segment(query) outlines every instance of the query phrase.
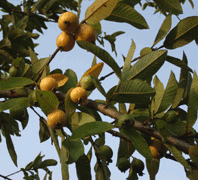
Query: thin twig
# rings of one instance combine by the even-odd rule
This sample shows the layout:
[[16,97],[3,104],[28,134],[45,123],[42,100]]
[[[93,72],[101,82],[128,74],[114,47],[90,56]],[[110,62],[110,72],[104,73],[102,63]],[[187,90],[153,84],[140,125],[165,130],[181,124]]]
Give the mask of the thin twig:
[[0,174],[0,178],[1,177],[8,180],[13,180],[9,178]]
[[11,176],[20,172],[22,171],[20,170],[18,171],[17,171],[13,173],[6,176],[7,177]]

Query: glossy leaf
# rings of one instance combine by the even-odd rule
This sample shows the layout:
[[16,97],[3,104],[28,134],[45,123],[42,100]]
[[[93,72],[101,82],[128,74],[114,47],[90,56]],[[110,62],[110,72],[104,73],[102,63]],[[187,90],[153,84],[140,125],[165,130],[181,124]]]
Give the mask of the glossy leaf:
[[180,21],[169,33],[166,38],[164,42],[164,47],[166,47],[168,49],[173,49],[184,46],[185,45],[189,43],[197,38],[198,24],[198,16],[190,16],[192,17],[188,17]]
[[34,74],[37,74],[46,64],[49,59],[50,58],[43,58],[39,60],[32,64],[32,70]]
[[32,64],[36,63],[38,60],[36,53],[29,47],[27,48],[29,48],[30,56]]
[[114,9],[109,17],[108,17],[104,20],[119,22],[124,22],[129,24],[139,29],[149,29],[149,27],[143,16],[140,14],[133,8],[129,5],[122,2],[119,2]]
[[120,77],[121,73],[121,71],[117,63],[116,62],[111,56],[108,52],[103,49],[102,49],[99,47],[91,43],[83,41],[79,41],[77,42],[80,47],[87,50],[91,52],[103,61],[108,65],[111,67],[118,77]]
[[36,91],[36,95],[37,101],[38,101],[40,106],[42,110],[45,114],[46,115],[47,115],[52,111],[55,109],[57,109],[59,105],[59,101],[54,93],[50,91]]
[[11,78],[10,78],[7,80],[1,83],[0,90],[9,90],[17,88],[21,88],[27,85],[29,85],[33,83],[34,81],[31,80],[31,79],[19,77],[13,77]]
[[111,124],[106,122],[95,121],[97,122],[92,122],[86,123],[76,129],[73,133],[71,137],[71,140],[75,140],[85,137],[93,135],[100,134],[107,131],[112,129],[113,128],[115,127]]
[[188,103],[188,108],[187,125],[187,132],[191,132],[190,131],[192,127],[195,123],[197,119],[198,102],[198,78],[196,72],[194,72],[194,74],[190,90],[189,98]]
[[95,24],[103,19],[104,19],[109,16],[115,7],[118,1],[118,0],[97,0],[93,2],[91,6],[89,6],[87,10],[85,15],[85,19],[88,24]]
[[191,171],[191,166],[190,166],[182,155],[181,152],[172,145],[168,144],[165,144],[165,145],[173,155],[178,162],[180,163],[186,168]]
[[172,15],[168,15],[168,17],[167,15],[161,26],[156,37],[152,46],[152,47],[154,46],[165,37],[171,28],[172,21],[171,16]]
[[91,180],[92,178],[91,173],[90,162],[88,158],[84,153],[83,155],[79,157],[79,158],[76,162],[76,168],[78,179],[79,180]]
[[82,140],[70,141],[70,139],[68,138],[66,139],[62,142],[62,145],[67,149],[69,156],[67,162],[67,164],[70,164],[77,161],[79,157],[83,155],[84,153],[84,147],[81,141]]
[[155,93],[154,89],[148,84],[145,82],[138,79],[134,79],[136,80],[127,80],[121,83],[118,89],[113,95],[112,101],[113,100],[114,100],[121,103],[139,103],[143,102],[148,103],[146,99],[146,97],[149,97],[154,95]]
[[123,68],[121,78],[123,81],[127,79],[129,71],[130,71],[131,66],[131,62],[136,48],[135,42],[132,40],[132,42],[126,58],[125,59]]
[[157,50],[159,51],[155,51],[151,52],[144,56],[137,62],[132,66],[128,74],[128,79],[135,79],[137,78],[143,80],[149,79],[148,78],[153,76],[161,67],[163,65],[167,55],[167,51],[165,50]]
[[159,113],[164,111],[168,109],[168,108],[172,103],[176,95],[177,91],[178,84],[176,80],[175,76],[173,72],[172,71],[168,81],[164,94],[163,93],[163,98],[161,102],[160,106],[158,110],[156,108],[156,112]]

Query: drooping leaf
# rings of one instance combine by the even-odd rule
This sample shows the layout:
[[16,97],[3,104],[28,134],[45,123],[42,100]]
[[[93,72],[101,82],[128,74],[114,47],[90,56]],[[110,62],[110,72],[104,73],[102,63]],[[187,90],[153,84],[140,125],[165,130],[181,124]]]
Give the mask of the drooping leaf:
[[91,6],[89,6],[87,10],[85,15],[85,19],[88,24],[95,24],[103,19],[104,19],[109,16],[115,7],[118,1],[118,0],[97,0],[93,2]]
[[91,52],[103,61],[113,69],[113,70],[120,79],[121,71],[117,63],[116,62],[111,56],[108,52],[103,49],[102,49],[99,47],[91,43],[83,41],[77,41],[78,45],[82,48],[87,50]]
[[137,79],[145,80],[152,76],[160,69],[163,64],[165,60],[167,55],[167,51],[165,50],[157,50],[159,51],[154,51],[149,53],[144,56],[137,62],[132,66],[128,74],[128,79],[134,79],[139,78]]
[[[187,84],[188,76],[188,72],[185,68],[181,68],[180,75],[180,76],[177,92],[175,98],[172,105],[172,109],[176,108],[179,104],[180,102],[183,97]],[[185,54],[186,53],[183,53],[183,57],[182,62],[184,62],[187,66],[187,58]]]
[[71,137],[71,140],[75,140],[85,137],[98,134],[105,132],[112,129],[113,128],[115,127],[111,124],[106,122],[96,121],[97,122],[92,122],[86,123],[76,129],[73,133]]
[[152,46],[152,47],[154,46],[165,37],[171,28],[172,21],[171,16],[172,15],[168,15],[168,17],[167,15],[161,26],[156,37]]
[[139,29],[149,29],[149,27],[143,16],[140,14],[133,8],[129,5],[122,2],[119,2],[114,9],[111,14],[111,15],[106,18],[105,19],[105,20],[119,22],[124,22],[129,24]]
[[90,180],[92,179],[91,176],[92,178],[91,173],[90,162],[88,158],[84,153],[82,156],[80,156],[76,162],[76,167],[77,175],[79,180]]
[[17,154],[16,154],[14,146],[11,138],[9,134],[7,133],[9,132],[5,132],[6,143],[8,151],[12,160],[16,167],[17,165]]
[[131,65],[131,61],[133,57],[134,53],[134,52],[136,48],[135,42],[132,40],[132,42],[126,58],[125,59],[125,60],[121,76],[121,78],[123,81],[127,79],[129,71],[130,71]]
[[191,6],[194,10],[194,4],[192,0],[188,0],[191,5]]
[[34,81],[31,80],[31,79],[19,77],[13,77],[11,78],[10,78],[7,80],[1,83],[0,90],[8,90],[17,88],[21,88],[27,85],[29,85],[33,83]]
[[47,2],[49,1],[47,0],[39,0],[35,2],[33,6],[31,11],[33,12],[37,12],[35,11],[39,10],[44,7]]
[[179,1],[180,0],[173,0],[175,1],[171,0],[154,0],[154,2],[156,2],[159,7],[163,10],[167,12],[169,12],[173,14],[177,14],[175,15],[181,14],[183,13],[181,5]]
[[146,159],[146,163],[147,169],[149,173],[150,177],[150,179],[154,180],[157,173],[159,169],[160,161],[159,159],[155,159],[151,158],[153,159],[151,160]]
[[149,103],[150,101],[148,102],[147,97],[150,97],[154,95],[155,93],[155,92],[151,86],[145,82],[138,79],[134,79],[136,80],[127,80],[121,83],[119,87],[115,93],[114,92],[112,100],[114,100],[121,103],[140,103],[145,102],[143,103]]
[[48,128],[46,124],[41,120],[40,121],[40,127],[39,134],[40,142],[43,142],[49,139],[50,137],[50,133]]
[[38,74],[38,73],[46,64],[49,59],[50,58],[43,58],[39,60],[32,64],[32,70],[34,74]]
[[59,104],[59,100],[58,99],[54,93],[50,91],[36,91],[36,95],[37,101],[38,101],[41,108],[43,112],[47,115],[53,110],[58,108]]
[[146,141],[141,135],[142,134],[138,133],[135,129],[130,129],[128,130],[121,130],[120,133],[124,135],[126,137],[130,139],[133,145],[138,152],[147,159],[152,159],[152,155],[147,142]]
[[190,131],[192,127],[195,123],[197,119],[198,102],[198,78],[196,72],[194,72],[194,74],[190,90],[189,98],[188,103],[188,108],[187,125],[187,132],[191,132]]
[[84,147],[81,141],[82,140],[70,141],[70,139],[69,138],[65,139],[62,143],[62,145],[67,149],[69,156],[67,162],[67,164],[72,164],[72,163],[77,161],[79,157],[83,155],[84,153]]
[[165,145],[173,155],[178,162],[180,163],[186,168],[191,171],[191,166],[190,166],[182,155],[181,152],[172,145],[168,144],[165,144]]
[[124,114],[127,113],[126,107],[125,103],[119,103],[119,112]]
[[156,112],[159,113],[165,111],[172,103],[176,95],[177,91],[178,84],[174,74],[171,70],[171,72],[170,77],[166,87],[165,91],[163,95],[163,98],[160,105],[159,109],[156,109]]
[[97,162],[94,168],[95,174],[95,179],[98,180],[110,180],[110,177],[111,173],[107,165],[106,161],[103,160],[102,162]]
[[197,38],[198,24],[198,16],[190,16],[192,17],[188,17],[180,21],[169,33],[166,38],[164,42],[164,47],[166,47],[168,49],[173,49],[184,46],[185,45],[189,43]]

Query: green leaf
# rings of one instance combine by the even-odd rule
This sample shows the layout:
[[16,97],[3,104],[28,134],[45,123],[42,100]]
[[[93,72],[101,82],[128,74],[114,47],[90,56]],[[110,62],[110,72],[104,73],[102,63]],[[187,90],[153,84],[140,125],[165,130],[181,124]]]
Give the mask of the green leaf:
[[36,53],[29,47],[28,46],[29,50],[30,56],[32,64],[36,63],[38,60]]
[[189,98],[188,103],[188,108],[187,125],[187,132],[190,132],[192,127],[195,123],[197,119],[198,102],[198,78],[196,72],[194,72],[194,74],[190,90]]
[[157,76],[155,76],[153,82],[155,86],[154,87],[156,93],[153,99],[152,100],[152,105],[151,103],[152,111],[153,112],[154,110],[154,113],[158,113],[157,112],[161,104],[165,90],[164,89],[163,83],[159,80]]
[[60,88],[60,92],[62,89],[63,88],[63,92],[65,92],[66,93],[70,88],[75,87],[76,87],[76,86],[78,82],[77,76],[75,72],[73,70],[69,69],[67,69],[64,74],[64,75],[68,77],[68,81],[63,85],[65,86],[61,87]]
[[125,59],[125,60],[121,76],[122,81],[126,80],[128,76],[128,74],[130,70],[131,66],[131,62],[136,48],[135,42],[132,40],[132,42],[126,58]]
[[119,2],[114,9],[111,14],[111,15],[106,18],[105,19],[105,20],[119,22],[124,22],[129,24],[139,29],[149,29],[149,27],[143,16],[140,14],[133,8],[129,5],[122,2]]
[[124,157],[128,158],[129,157],[134,153],[135,149],[132,143],[127,141],[120,138],[120,140],[118,152],[117,160]]
[[156,113],[159,113],[164,111],[168,109],[168,108],[172,103],[173,102],[177,92],[178,83],[177,83],[174,73],[171,71],[170,77],[166,87],[165,91],[163,95],[159,109],[156,109]]
[[111,173],[107,165],[106,161],[103,160],[102,162],[97,162],[94,168],[95,174],[95,179],[98,180],[110,180],[110,177]]
[[154,95],[155,93],[154,89],[148,84],[145,82],[138,79],[134,79],[136,80],[127,80],[121,83],[118,89],[113,95],[112,101],[113,100],[114,100],[121,103],[140,103],[149,103],[150,101],[148,102],[147,97],[150,97]]
[[103,61],[113,69],[113,70],[120,79],[121,73],[121,71],[117,63],[116,62],[111,56],[108,52],[103,49],[102,49],[99,47],[91,43],[83,41],[77,41],[78,45],[82,48],[87,50],[91,52]]
[[55,94],[53,92],[49,91],[36,91],[36,95],[37,101],[38,101],[40,106],[42,110],[45,114],[46,115],[47,115],[53,110],[58,108],[59,106],[59,101]]
[[179,14],[183,14],[182,8],[180,3],[179,0],[154,0],[160,8],[161,9],[167,12],[171,12],[170,13],[178,15]]
[[48,9],[49,11],[52,6],[53,8],[53,5],[58,1],[56,0],[52,0],[48,1],[45,5],[43,9],[43,10],[46,14],[48,11]]
[[163,137],[162,140],[163,141],[165,142],[166,141],[169,134],[167,126],[167,123],[163,120],[157,120],[156,125],[157,125],[157,129],[162,136]]
[[164,42],[164,47],[168,49],[173,49],[184,46],[185,45],[189,43],[197,38],[198,26],[198,16],[191,16],[193,17],[188,17],[180,21],[169,33],[166,38]]
[[74,89],[72,88],[68,90],[66,95],[65,96],[65,110],[67,118],[67,121],[69,121],[73,115],[75,111],[78,106],[77,104],[72,101],[70,97],[70,92]]
[[106,122],[97,121],[95,122],[91,122],[84,124],[76,129],[72,134],[71,139],[71,140],[75,140],[85,137],[93,135],[100,134],[107,131],[112,129],[113,128],[115,127],[111,124]]
[[165,144],[165,145],[173,155],[178,162],[182,164],[185,168],[191,171],[191,167],[182,155],[182,153],[172,145],[168,144]]
[[[187,84],[188,76],[188,72],[185,68],[181,68],[180,75],[180,76],[177,92],[175,98],[172,105],[172,109],[176,108],[179,104],[181,100],[183,97]],[[183,53],[183,57],[182,62],[184,62],[187,66],[187,58],[184,52]]]
[[188,0],[191,5],[191,6],[194,10],[194,4],[192,0]]
[[99,22],[103,19],[104,19],[109,16],[115,7],[118,1],[119,0],[107,0],[103,1],[94,1],[91,6],[89,6],[87,10],[85,15],[85,19],[88,24],[95,24]]
[[82,156],[80,156],[76,162],[76,170],[77,172],[78,180],[91,180],[92,178],[91,173],[90,162],[88,158],[84,153]]
[[11,138],[9,134],[7,133],[9,132],[5,132],[5,135],[7,148],[9,152],[10,156],[12,160],[15,165],[16,167],[17,165],[17,154],[16,154],[14,146]]
[[57,161],[53,159],[46,159],[48,160],[44,160],[44,161],[40,163],[39,168],[46,168],[48,166],[56,166],[57,165]]
[[7,80],[1,83],[0,90],[9,90],[17,88],[21,88],[27,85],[33,84],[34,80],[33,82],[31,79],[19,77],[14,77],[10,78]]
[[93,82],[95,86],[100,92],[100,93],[106,97],[106,93],[104,89],[101,85],[99,81],[96,77],[92,76],[91,77]]
[[127,112],[125,103],[119,103],[119,112],[124,114],[128,113]]
[[67,164],[72,164],[72,163],[77,161],[79,157],[83,155],[84,153],[84,147],[81,141],[81,140],[72,141],[68,138],[66,139],[62,142],[62,145],[67,149],[69,156],[67,162]]
[[80,126],[84,124],[90,122],[92,122],[97,121],[93,118],[94,117],[86,113],[80,112],[75,112],[72,117],[71,119],[68,119],[67,124],[68,128],[73,132],[75,130]]
[[152,47],[154,46],[165,37],[171,28],[172,21],[171,16],[172,15],[168,15],[168,17],[167,15],[161,26],[156,37],[152,46]]
[[0,112],[8,109],[19,109],[19,108],[21,109],[29,107],[30,105],[27,97],[22,97],[20,98],[15,98],[8,100],[7,101],[0,105]]
[[33,64],[32,65],[32,70],[34,74],[38,74],[38,73],[46,64],[49,59],[49,57],[47,58],[43,58],[33,63],[32,61]]
[[7,47],[11,48],[11,43],[9,39],[8,38],[4,38],[4,39],[0,41],[0,48]]
[[46,124],[47,123],[42,122],[44,121],[40,119],[40,127],[39,134],[40,142],[43,142],[49,139],[50,137],[50,133],[48,128]]
[[13,55],[12,55],[7,51],[3,49],[0,49],[0,61],[4,62],[5,61],[11,63],[12,63],[13,59],[14,61]]
[[186,130],[186,124],[184,123],[185,122],[178,119],[175,123],[169,124],[167,124],[169,132],[169,134],[173,135],[174,136],[181,136],[185,134]]
[[153,76],[161,67],[163,65],[167,55],[167,50],[157,50],[159,51],[154,51],[149,53],[144,56],[137,62],[132,66],[128,74],[128,79],[135,79],[137,78],[143,80],[149,79],[148,78]]
[[168,62],[181,68],[183,68],[191,72],[193,72],[193,70],[189,67],[188,67],[186,63],[177,58],[171,56],[167,56],[166,61],[168,61]]
[[42,9],[48,1],[49,0],[39,0],[35,2],[33,6],[31,11],[33,12],[37,12],[35,11]]
[[25,30],[26,27],[29,20],[29,16],[26,16],[24,17],[16,23],[16,28],[21,28],[19,29]]
[[126,137],[130,139],[133,145],[138,152],[147,159],[151,159],[152,157],[152,155],[148,145],[146,141],[141,135],[141,134],[136,131],[136,130],[131,128],[131,129],[122,131],[121,129],[120,133],[124,135]]
[[160,161],[159,159],[154,159],[150,160],[146,159],[146,163],[147,169],[149,173],[150,177],[151,180],[155,180],[155,177],[159,169]]

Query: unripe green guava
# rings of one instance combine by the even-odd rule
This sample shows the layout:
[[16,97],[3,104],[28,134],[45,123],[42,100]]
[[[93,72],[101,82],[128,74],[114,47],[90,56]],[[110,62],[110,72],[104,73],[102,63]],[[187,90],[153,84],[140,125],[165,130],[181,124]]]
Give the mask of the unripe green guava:
[[121,116],[120,117],[118,120],[118,123],[119,127],[124,129],[128,129],[134,126],[134,122],[135,123],[133,118],[131,114],[124,114]]
[[97,153],[100,158],[103,159],[107,159],[105,160],[110,161],[113,155],[113,151],[112,150],[109,146],[105,145],[100,146],[97,150]]
[[143,175],[142,172],[144,169],[144,164],[140,159],[134,158],[133,157],[132,166],[133,170],[135,170],[139,175]]
[[177,112],[173,110],[169,110],[169,112],[168,110],[162,118],[163,119],[168,123],[171,124],[171,123],[175,123],[176,122],[178,118],[177,119],[178,113]]
[[130,168],[130,162],[127,158],[123,157],[123,158],[118,159],[117,165],[118,169],[122,172],[124,172]]

